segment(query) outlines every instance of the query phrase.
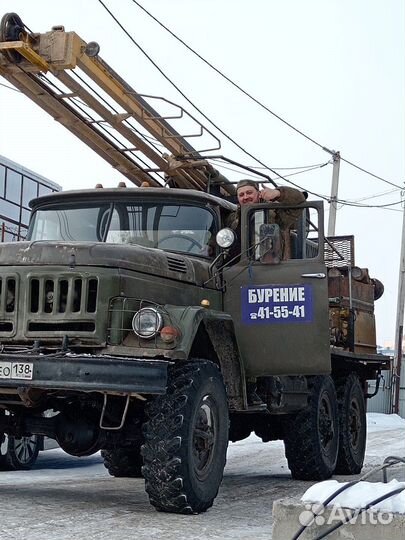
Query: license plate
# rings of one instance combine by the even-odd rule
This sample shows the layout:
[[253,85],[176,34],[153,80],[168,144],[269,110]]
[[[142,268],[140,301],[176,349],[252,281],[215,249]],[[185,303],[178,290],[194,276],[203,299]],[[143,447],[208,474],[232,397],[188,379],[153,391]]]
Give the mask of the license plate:
[[0,361],[0,379],[9,379],[28,380],[32,380],[33,376],[33,364],[24,362],[8,362]]

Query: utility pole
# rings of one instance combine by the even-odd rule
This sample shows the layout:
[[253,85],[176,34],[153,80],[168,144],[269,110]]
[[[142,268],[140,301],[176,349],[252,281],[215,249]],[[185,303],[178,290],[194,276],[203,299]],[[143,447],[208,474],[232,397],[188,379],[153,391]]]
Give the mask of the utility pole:
[[333,165],[333,171],[331,192],[330,203],[329,217],[328,224],[328,229],[327,233],[328,237],[335,235],[336,216],[337,208],[337,200],[339,179],[340,161],[340,153],[341,152],[337,151],[332,153]]
[[398,414],[399,410],[400,388],[401,368],[403,348],[402,347],[403,335],[404,315],[405,293],[405,204],[403,204],[403,221],[401,243],[401,250],[399,270],[398,292],[396,325],[394,354],[393,377],[393,392],[392,396],[393,400],[392,412]]

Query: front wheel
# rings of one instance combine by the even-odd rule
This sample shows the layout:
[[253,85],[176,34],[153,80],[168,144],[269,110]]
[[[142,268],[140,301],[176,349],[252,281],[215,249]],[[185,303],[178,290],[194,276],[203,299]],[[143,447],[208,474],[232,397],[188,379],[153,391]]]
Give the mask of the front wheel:
[[330,376],[315,376],[309,382],[310,393],[308,406],[292,417],[287,424],[284,438],[285,450],[289,468],[294,479],[305,480],[325,480],[333,474],[337,461],[339,438],[339,426],[337,414],[337,398],[333,381]]
[[192,362],[175,366],[170,372],[167,393],[158,397],[147,405],[146,410],[148,420],[144,427],[145,443],[142,448],[144,463],[142,470],[151,504],[161,511],[187,514],[204,512],[211,507],[216,496],[222,479],[226,458],[229,425],[227,399],[222,377],[216,365],[207,361],[196,360]]

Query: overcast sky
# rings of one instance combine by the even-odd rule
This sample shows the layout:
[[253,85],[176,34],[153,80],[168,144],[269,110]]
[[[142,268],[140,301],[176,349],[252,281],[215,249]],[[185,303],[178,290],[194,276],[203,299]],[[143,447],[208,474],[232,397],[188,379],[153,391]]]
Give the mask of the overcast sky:
[[[340,151],[342,156],[396,184],[403,185],[405,136],[404,115],[405,8],[403,0],[141,0],[144,6],[201,54],[279,115],[326,147]],[[202,63],[152,21],[130,0],[103,0],[125,27],[187,95],[217,124],[247,150],[273,168],[297,167],[328,162],[329,155],[248,100]],[[0,86],[1,154],[61,184],[65,189],[95,186],[97,182],[115,186],[122,178],[111,167],[24,96]],[[58,23],[75,31],[86,41],[97,41],[101,47],[100,55],[140,93],[164,96],[184,106],[198,116],[142,55],[97,0],[58,2],[51,0],[0,0],[0,13],[17,12],[32,31],[45,32]],[[401,205],[388,209],[343,207],[338,211],[336,234],[354,234],[356,238],[356,265],[370,268],[370,274],[384,282],[385,294],[376,304],[377,332],[379,344],[394,338],[402,218]],[[339,198],[353,200],[379,195],[362,203],[379,205],[400,201],[401,193],[390,186],[342,162],[340,172]],[[331,191],[332,165],[290,178],[308,190],[326,195]],[[258,164],[221,136],[223,155],[250,165]],[[233,180],[244,175],[225,171]]]

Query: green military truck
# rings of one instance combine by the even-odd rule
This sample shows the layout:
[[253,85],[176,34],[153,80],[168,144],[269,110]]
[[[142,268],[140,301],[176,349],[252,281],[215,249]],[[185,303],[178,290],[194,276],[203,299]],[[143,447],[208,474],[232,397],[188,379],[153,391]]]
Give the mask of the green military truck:
[[[144,477],[150,501],[158,510],[193,514],[207,510],[213,503],[222,480],[228,442],[240,440],[255,432],[265,442],[282,438],[291,474],[295,479],[322,480],[334,474],[357,474],[361,469],[365,453],[367,380],[379,378],[380,370],[388,368],[387,359],[376,354],[374,300],[382,294],[382,284],[369,276],[367,269],[355,267],[353,237],[324,238],[322,202],[307,202],[299,206],[297,225],[290,233],[292,258],[283,261],[280,255],[280,231],[271,216],[290,209],[276,203],[243,206],[241,213],[241,255],[235,259],[228,257],[235,239],[232,231],[224,227],[236,206],[226,199],[190,189],[121,187],[56,193],[32,200],[32,214],[27,241],[0,246],[0,432],[16,438],[37,435],[54,438],[65,452],[80,457],[100,451],[112,476]],[[52,416],[42,414],[53,409]]]
[[[380,371],[389,367],[387,359],[376,354],[374,302],[383,292],[381,283],[355,264],[353,237],[324,238],[322,203],[308,202],[293,208],[274,203],[242,206],[238,235],[226,227],[236,208],[228,198],[236,193],[233,185],[217,174],[208,160],[221,144],[216,136],[181,107],[160,97],[140,95],[99,56],[100,47],[59,25],[44,33],[32,33],[16,13],[5,13],[0,23],[0,75],[65,127],[137,186],[151,187],[104,189],[58,193],[34,199],[27,242],[3,244],[0,249],[0,433],[15,438],[41,436],[55,439],[63,450],[74,456],[86,456],[101,450],[106,467],[113,476],[144,477],[150,501],[159,510],[182,513],[200,513],[212,506],[223,476],[228,441],[242,440],[254,431],[264,442],[282,438],[293,478],[322,480],[334,474],[360,473],[365,453],[367,380],[379,380]],[[297,218],[293,229],[280,232],[275,214],[292,211]],[[201,135],[203,148],[197,151],[187,140]],[[173,124],[186,120],[184,137]],[[161,104],[162,114],[151,106],[151,99]],[[288,241],[288,261],[282,258]]]

